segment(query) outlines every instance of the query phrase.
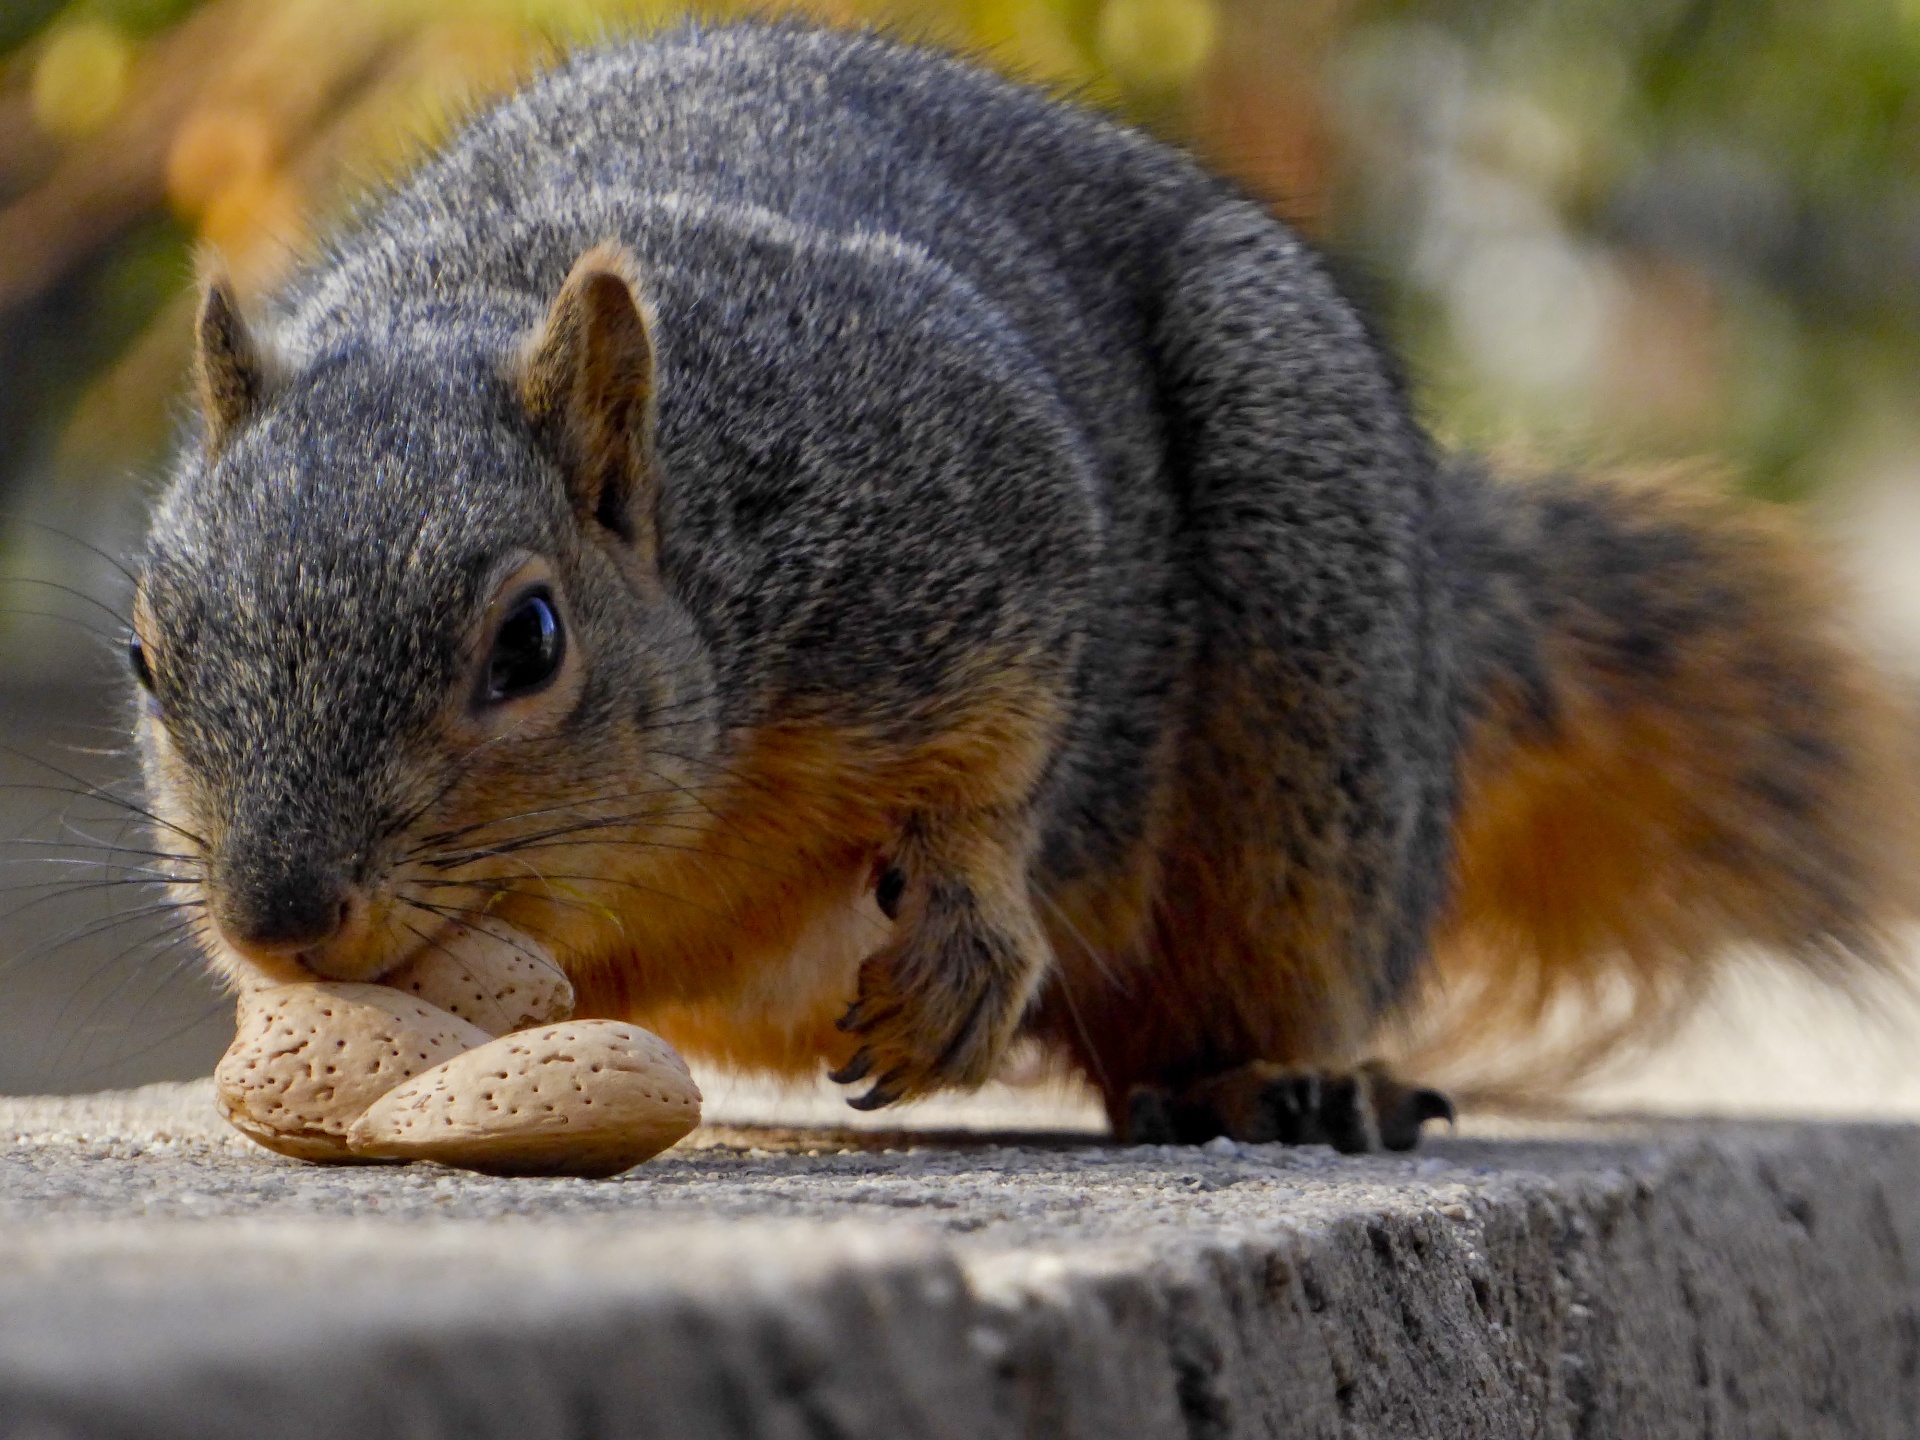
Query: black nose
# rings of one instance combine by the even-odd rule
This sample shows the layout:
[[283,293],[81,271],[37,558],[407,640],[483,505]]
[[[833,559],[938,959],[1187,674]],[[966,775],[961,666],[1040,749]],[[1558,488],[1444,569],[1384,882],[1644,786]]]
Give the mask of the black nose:
[[324,945],[347,927],[356,901],[356,890],[337,867],[317,862],[278,857],[256,857],[228,866],[215,878],[215,917],[225,938],[241,951],[285,955]]

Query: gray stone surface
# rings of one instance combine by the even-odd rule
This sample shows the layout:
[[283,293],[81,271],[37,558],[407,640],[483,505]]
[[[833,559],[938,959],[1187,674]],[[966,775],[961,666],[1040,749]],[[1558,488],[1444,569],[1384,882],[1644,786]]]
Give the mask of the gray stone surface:
[[1920,1426],[1920,1130],[1897,1124],[1635,1121],[1545,1127],[1475,1126],[1412,1157],[1341,1159],[1321,1149],[1112,1147],[1087,1133],[1083,1110],[1041,1107],[1024,1133],[718,1126],[619,1181],[491,1180],[428,1167],[331,1169],[278,1160],[221,1131],[198,1084],[85,1100],[0,1102],[0,1436],[278,1437],[1125,1436],[1910,1436]]

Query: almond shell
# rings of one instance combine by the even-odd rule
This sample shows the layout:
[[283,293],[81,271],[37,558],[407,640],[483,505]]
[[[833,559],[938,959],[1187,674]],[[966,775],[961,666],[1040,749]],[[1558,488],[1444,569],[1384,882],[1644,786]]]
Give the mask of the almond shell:
[[525,935],[492,921],[479,926],[456,924],[437,936],[400,968],[382,977],[382,982],[469,1021],[492,1036],[567,1019],[573,1012],[574,992],[570,981],[544,948]]
[[383,985],[336,982],[312,982],[262,988],[239,997],[236,1038],[215,1069],[216,1103],[223,1117],[249,1138],[278,1153],[306,1160],[349,1162],[362,1159],[346,1145],[347,1128],[369,1105],[398,1085],[492,1039],[481,1029],[420,999]]
[[629,1022],[584,1019],[513,1033],[460,1055],[386,1093],[352,1124],[347,1139],[355,1152],[368,1158],[426,1160],[495,1175],[565,1175],[596,1178],[618,1174],[657,1154],[688,1134],[699,1122],[701,1096],[682,1058],[659,1037]]

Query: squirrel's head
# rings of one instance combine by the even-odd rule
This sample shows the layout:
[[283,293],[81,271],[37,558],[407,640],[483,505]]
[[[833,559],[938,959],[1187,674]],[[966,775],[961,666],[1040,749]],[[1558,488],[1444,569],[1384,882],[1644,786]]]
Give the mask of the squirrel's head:
[[580,257],[539,324],[510,343],[424,342],[420,353],[345,346],[293,365],[249,329],[225,281],[207,283],[198,316],[196,378],[203,425],[155,515],[138,585],[129,658],[142,692],[137,730],[151,801],[217,960],[275,978],[375,978],[458,920],[528,901],[569,845],[609,840],[687,791],[687,768],[710,741],[712,684],[690,621],[659,583],[655,529],[654,346],[648,317],[624,252],[603,246]]

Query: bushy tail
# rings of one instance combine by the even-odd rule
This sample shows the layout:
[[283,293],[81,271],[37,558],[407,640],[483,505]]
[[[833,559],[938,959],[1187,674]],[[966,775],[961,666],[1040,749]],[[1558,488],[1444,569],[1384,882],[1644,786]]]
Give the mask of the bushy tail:
[[1729,951],[1764,951],[1842,981],[1888,969],[1897,928],[1920,911],[1920,721],[1850,641],[1837,584],[1815,548],[1770,513],[1675,486],[1563,478],[1507,486],[1465,465],[1450,475],[1442,541],[1460,642],[1458,679],[1472,699],[1456,836],[1455,886],[1425,992],[1408,1013],[1399,1059],[1412,1073],[1445,1076],[1465,1092],[1551,1091],[1634,1039],[1657,1034],[1699,996]]

